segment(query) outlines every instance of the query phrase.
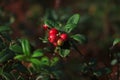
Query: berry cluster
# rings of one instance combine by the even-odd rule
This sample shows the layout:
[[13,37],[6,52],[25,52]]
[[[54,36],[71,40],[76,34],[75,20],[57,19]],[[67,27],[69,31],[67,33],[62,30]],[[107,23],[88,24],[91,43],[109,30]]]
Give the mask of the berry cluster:
[[[60,33],[56,28],[52,28],[48,30],[48,38],[49,42],[53,44],[55,46],[62,46],[65,41],[68,40],[68,35],[65,33]],[[47,25],[43,25],[43,27],[46,31],[48,28],[48,26]]]

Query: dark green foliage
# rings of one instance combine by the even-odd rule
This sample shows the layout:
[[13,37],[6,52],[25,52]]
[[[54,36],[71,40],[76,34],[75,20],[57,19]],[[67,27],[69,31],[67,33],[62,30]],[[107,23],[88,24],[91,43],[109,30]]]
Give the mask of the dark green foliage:
[[61,57],[65,57],[69,55],[70,51],[69,49],[59,49],[59,53]]
[[22,53],[22,49],[20,45],[18,44],[11,44],[9,48],[11,50],[17,53]]
[[76,34],[70,37],[75,40],[80,43],[80,44],[85,43],[87,42],[87,38],[86,40],[85,36],[78,34]]
[[76,26],[77,28],[77,24],[78,24],[80,19],[80,15],[78,14],[74,14],[73,16],[69,18],[64,28],[65,32],[70,33]]
[[[56,13],[53,10],[52,14],[48,14],[46,17],[44,23],[49,27],[48,31],[51,28],[55,28],[60,32],[56,35],[60,35],[60,33],[65,33],[68,35],[68,39],[65,41],[64,41],[63,45],[55,47],[52,47],[48,41],[48,34],[45,35],[45,38],[40,38],[47,46],[44,47],[47,49],[42,48],[34,49],[33,46],[32,42],[29,42],[29,39],[25,38],[20,39],[12,41],[9,35],[7,35],[10,30],[11,32],[11,29],[7,26],[1,26],[0,29],[0,50],[1,48],[0,55],[0,65],[2,65],[2,67],[0,67],[0,76],[2,79],[11,80],[33,80],[37,79],[44,80],[69,80],[69,70],[67,73],[67,70],[63,69],[67,66],[68,68],[67,62],[67,58],[70,54],[71,53],[71,49],[73,48],[83,56],[81,57],[84,57],[81,53],[77,47],[79,45],[87,42],[87,41],[86,37],[80,34],[73,34],[72,32],[78,25],[80,19],[80,15],[79,14],[75,14],[72,16],[67,20],[64,21],[66,22],[62,22],[62,19],[58,17],[60,16],[54,15],[53,15],[54,17],[53,19],[48,16]],[[97,61],[93,59],[92,60],[84,62],[79,62],[76,64],[72,64],[71,68],[69,65],[70,71],[77,73],[81,73],[77,75],[81,75],[86,74],[86,75],[90,74],[89,78],[90,77],[93,76],[100,77],[100,76],[109,74],[111,71],[109,68],[105,67],[98,69],[94,69],[97,65]],[[114,66],[117,62],[118,61],[114,60],[110,63]],[[120,41],[118,40],[116,41],[115,41],[113,45],[115,45]],[[70,76],[71,80],[75,77]],[[75,79],[81,79],[83,78],[79,77]],[[49,48],[50,46],[50,50]]]
[[45,20],[45,22],[44,23],[48,25],[51,29],[53,27],[59,28],[59,24],[57,22],[49,20]]

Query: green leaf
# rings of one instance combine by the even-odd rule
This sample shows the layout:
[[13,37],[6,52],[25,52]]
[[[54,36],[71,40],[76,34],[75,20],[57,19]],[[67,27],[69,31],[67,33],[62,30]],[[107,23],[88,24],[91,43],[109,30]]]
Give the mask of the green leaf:
[[45,65],[49,66],[50,62],[48,57],[42,57],[41,60],[42,64]]
[[41,61],[40,60],[35,58],[31,58],[30,61],[33,65],[40,65],[41,63]]
[[76,14],[74,15],[68,19],[67,24],[65,25],[63,30],[67,33],[70,33],[77,25],[80,19],[80,15],[78,14]]
[[70,51],[69,49],[59,49],[59,53],[61,57],[65,57],[69,55]]
[[50,20],[45,20],[45,24],[47,24],[50,28],[54,27],[58,27],[60,25],[54,21]]
[[6,26],[0,26],[0,32],[7,31],[11,30],[10,29],[10,27]]
[[22,47],[21,46],[17,44],[14,44],[10,46],[9,49],[15,52],[20,53],[24,53],[22,51]]
[[53,57],[55,58],[51,59],[51,66],[54,66],[59,60],[59,58],[57,57]]
[[0,63],[2,63],[8,60],[10,56],[11,55],[8,54],[4,55],[4,56],[0,58]]
[[16,59],[17,59],[21,61],[21,60],[25,60],[26,59],[24,55],[18,55],[13,58]]
[[9,53],[0,58],[0,63],[2,63],[9,60],[10,59],[14,56],[12,53]]
[[72,38],[80,43],[80,44],[85,43],[86,43],[86,39],[83,35],[77,34],[74,35],[70,37]]
[[113,46],[119,43],[120,42],[120,38],[116,38],[113,43]]
[[30,44],[28,40],[26,39],[22,39],[20,40],[21,42],[23,52],[26,56],[30,56]]
[[68,19],[67,24],[78,24],[78,23],[80,19],[80,15],[78,14],[74,14],[73,16]]
[[32,57],[39,57],[43,56],[43,51],[40,49],[38,49],[34,51]]
[[63,27],[63,31],[67,32],[65,33],[69,33],[78,25],[74,24],[67,24]]
[[0,53],[0,58],[2,58],[5,54],[6,56],[6,53],[7,49],[3,49]]
[[111,62],[111,65],[113,65],[117,64],[118,60],[117,62],[117,59],[113,59]]

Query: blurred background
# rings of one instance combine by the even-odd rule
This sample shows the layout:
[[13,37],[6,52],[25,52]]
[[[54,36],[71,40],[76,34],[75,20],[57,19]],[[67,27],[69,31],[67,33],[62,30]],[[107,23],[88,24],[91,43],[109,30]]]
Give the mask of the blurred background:
[[[39,37],[43,37],[44,36],[44,32],[42,26],[44,23],[44,19],[49,18],[53,20],[62,22],[64,24],[70,16],[74,14],[75,13],[79,13],[81,17],[80,16],[80,21],[78,27],[72,32],[82,34],[86,36],[88,40],[88,43],[79,46],[79,48],[83,54],[84,55],[89,59],[92,57],[97,59],[99,67],[105,66],[109,65],[110,58],[109,53],[110,55],[110,48],[114,39],[120,37],[120,0],[0,0],[0,26],[3,25],[8,25],[12,28],[11,37],[14,39],[25,37],[29,38],[32,42],[32,46],[33,44],[35,48],[41,47],[45,45],[41,45],[42,43],[39,39]],[[72,54],[70,55],[74,55],[75,60],[77,58],[77,54]],[[102,79],[100,80],[104,80],[106,79]]]

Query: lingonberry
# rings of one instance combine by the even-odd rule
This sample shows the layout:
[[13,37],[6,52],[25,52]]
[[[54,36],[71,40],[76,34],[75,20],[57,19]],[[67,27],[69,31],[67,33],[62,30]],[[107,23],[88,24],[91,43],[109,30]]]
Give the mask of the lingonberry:
[[57,41],[58,38],[57,35],[51,34],[51,36],[50,34],[48,38],[49,42],[51,42],[52,43]]
[[43,27],[46,31],[48,28],[49,27],[45,24],[44,23]]
[[51,30],[50,28],[49,35],[54,34],[54,35],[58,34],[58,30],[54,28],[52,28]]
[[68,38],[68,35],[65,33],[63,33],[60,35],[60,39],[61,37],[65,42]]
[[60,37],[57,41],[57,45],[60,46],[62,46],[64,42],[65,41],[61,38]]

